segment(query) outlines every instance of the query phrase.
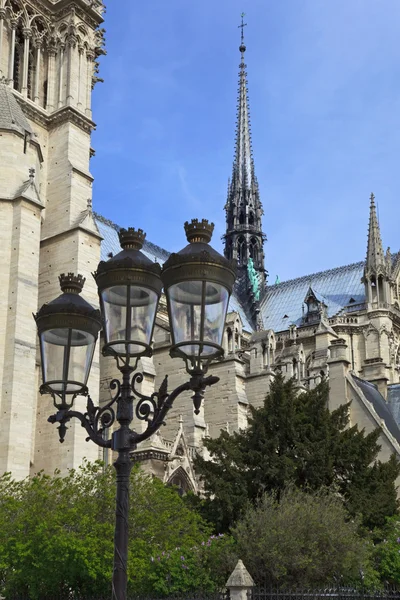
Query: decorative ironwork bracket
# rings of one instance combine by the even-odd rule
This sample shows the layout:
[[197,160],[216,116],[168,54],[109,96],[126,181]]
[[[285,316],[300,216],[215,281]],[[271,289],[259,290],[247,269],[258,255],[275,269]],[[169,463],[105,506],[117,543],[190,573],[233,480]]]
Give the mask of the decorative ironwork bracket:
[[[72,418],[77,418],[88,434],[87,441],[91,440],[99,446],[116,450],[134,450],[137,444],[153,435],[165,422],[166,415],[179,395],[187,391],[193,391],[193,399],[195,414],[199,413],[205,388],[218,382],[219,378],[215,376],[205,376],[202,372],[192,372],[190,380],[176,388],[173,392],[168,393],[168,376],[166,375],[158,391],[148,396],[143,394],[137,389],[137,385],[142,383],[144,378],[143,373],[136,373],[131,377],[133,367],[121,367],[123,377],[122,382],[118,379],[113,379],[110,383],[110,388],[114,393],[108,403],[104,407],[95,406],[90,396],[87,396],[87,404],[85,413],[69,409],[69,405],[59,404],[53,394],[54,403],[58,411],[49,417],[48,421],[53,424],[59,423],[58,427],[60,442],[64,442],[67,429],[67,424]],[[133,412],[137,419],[147,423],[145,430],[141,432],[131,430],[129,426],[133,419]],[[111,428],[117,420],[121,427],[113,433],[112,439],[104,439],[104,431]],[[49,393],[49,389],[43,388],[41,393]]]

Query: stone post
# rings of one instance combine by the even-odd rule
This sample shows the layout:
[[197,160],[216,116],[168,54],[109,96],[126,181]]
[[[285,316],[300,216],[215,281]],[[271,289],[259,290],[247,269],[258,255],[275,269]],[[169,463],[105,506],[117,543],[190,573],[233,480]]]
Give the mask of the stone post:
[[26,99],[28,95],[28,80],[29,60],[30,44],[31,30],[27,28],[23,29],[24,47],[23,63],[22,78],[22,84],[21,93]]
[[1,67],[2,61],[2,51],[3,41],[4,21],[6,14],[5,8],[1,7],[0,8],[0,78],[3,74],[3,72]]
[[227,581],[226,586],[230,593],[230,600],[248,600],[248,595],[255,583],[241,560],[239,560],[234,570]]
[[55,45],[50,45],[48,49],[48,62],[47,85],[47,102],[45,107],[48,112],[52,112],[55,107],[55,89],[56,67],[55,65],[56,61],[56,49]]
[[40,77],[41,55],[41,40],[37,40],[36,43],[36,68],[35,73],[34,92],[33,99],[36,104],[40,103],[39,102],[39,91]]
[[64,59],[65,45],[61,45],[60,47],[59,58],[59,77],[58,100],[58,108],[61,108],[63,106],[64,100],[63,102],[64,96]]
[[85,114],[91,118],[91,105],[92,87],[93,83],[92,81],[93,77],[94,61],[95,56],[93,51],[87,50],[86,54],[87,62],[87,66],[86,89],[86,103]]
[[13,78],[14,72],[15,50],[15,43],[17,23],[17,19],[11,19],[11,41],[10,45],[9,66],[9,72],[8,76],[10,88],[14,86]]

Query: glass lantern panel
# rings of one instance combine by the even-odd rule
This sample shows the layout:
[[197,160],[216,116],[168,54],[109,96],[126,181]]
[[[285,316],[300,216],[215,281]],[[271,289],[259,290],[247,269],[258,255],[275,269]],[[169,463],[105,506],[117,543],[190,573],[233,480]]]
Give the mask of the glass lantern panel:
[[43,332],[40,337],[41,343],[41,348],[43,379],[43,383],[54,382],[58,382],[51,385],[52,389],[57,392],[62,392],[64,389],[64,366],[67,354],[66,349],[68,345],[69,328],[63,329],[54,329]]
[[82,331],[76,330],[71,330],[71,342],[68,375],[68,391],[72,392],[77,386],[71,382],[76,382],[86,386],[89,375],[95,347],[96,339],[92,335]]
[[106,343],[111,344],[114,352],[123,356],[127,354],[134,356],[142,353],[146,346],[151,345],[151,338],[159,296],[154,291],[144,287],[130,285],[132,286],[114,286],[103,291],[102,296],[105,318],[105,329]]
[[87,383],[95,345],[95,340],[94,336],[84,331],[65,328],[49,330],[42,333],[41,337],[43,368],[43,377],[44,383],[49,383],[51,388],[58,393],[64,393],[71,394],[77,392]]
[[[208,341],[221,346],[221,344],[229,297],[229,293],[223,286],[211,282],[193,281],[188,281],[173,285],[168,290],[170,305],[174,343],[178,344],[184,342],[188,342],[180,347],[180,350],[189,356],[200,356],[204,357],[211,356],[218,351],[215,347],[206,343]],[[195,345],[189,342],[196,342]]]
[[207,282],[206,285],[206,293],[205,312],[203,337],[204,341],[209,341],[220,346],[222,345],[222,341],[229,298],[229,293],[226,288],[218,284]]
[[104,328],[105,342],[108,343],[126,339],[126,326],[127,304],[127,291],[130,286],[113,286],[113,287],[105,289],[101,294],[103,306],[104,322]]

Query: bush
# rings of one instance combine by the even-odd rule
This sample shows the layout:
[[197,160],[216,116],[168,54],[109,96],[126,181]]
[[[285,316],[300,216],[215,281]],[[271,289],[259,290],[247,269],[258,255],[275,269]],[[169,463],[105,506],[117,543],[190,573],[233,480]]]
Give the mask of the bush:
[[340,578],[344,584],[358,582],[360,569],[364,571],[366,585],[376,582],[376,575],[371,567],[370,558],[371,545],[360,537],[358,533],[359,524],[356,520],[348,521],[348,515],[341,500],[333,493],[328,491],[306,492],[292,486],[284,491],[278,500],[276,494],[265,494],[255,507],[249,507],[243,517],[233,529],[233,534],[237,542],[237,552],[257,583],[264,583],[284,587],[332,585],[334,580]]

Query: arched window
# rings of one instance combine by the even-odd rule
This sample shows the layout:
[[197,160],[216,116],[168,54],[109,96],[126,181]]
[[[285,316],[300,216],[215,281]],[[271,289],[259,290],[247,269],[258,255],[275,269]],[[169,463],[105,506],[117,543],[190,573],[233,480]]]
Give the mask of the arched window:
[[21,92],[22,88],[23,68],[24,44],[24,40],[21,26],[19,25],[16,30],[15,35],[15,50],[13,70],[13,86],[17,91]]
[[250,211],[249,216],[249,225],[252,226],[254,225],[255,220],[254,216],[254,212],[252,211]]
[[181,467],[178,468],[172,475],[168,481],[167,485],[172,486],[176,488],[179,495],[181,496],[185,495],[189,491],[193,491],[193,487],[189,477],[185,470]]
[[36,69],[34,57],[34,51],[31,45],[28,58],[28,71],[27,90],[27,94],[29,99],[34,100],[34,89],[35,75]]
[[230,259],[232,258],[232,241],[230,240],[228,240],[226,244],[226,249],[225,253],[227,258]]
[[245,213],[243,209],[240,211],[239,218],[239,224],[241,224],[241,225],[245,224]]
[[255,265],[259,264],[258,263],[258,244],[256,239],[252,238],[250,241],[249,252],[250,256],[253,260]]
[[237,245],[238,251],[238,258],[239,262],[243,262],[246,258],[246,250],[245,239],[242,237],[238,239],[238,247]]

